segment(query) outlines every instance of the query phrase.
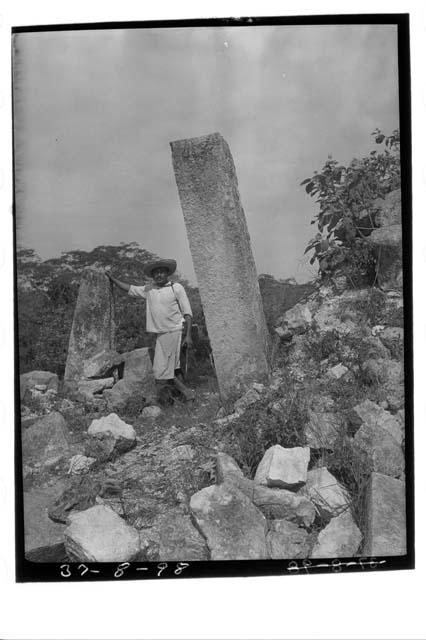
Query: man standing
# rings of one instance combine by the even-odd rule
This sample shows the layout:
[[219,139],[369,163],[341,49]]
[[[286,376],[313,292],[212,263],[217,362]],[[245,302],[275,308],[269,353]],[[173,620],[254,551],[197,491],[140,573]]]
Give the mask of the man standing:
[[[181,348],[189,349],[192,345],[191,331],[192,325],[192,313],[190,304],[183,286],[178,283],[172,283],[169,278],[176,270],[177,265],[175,260],[169,259],[160,259],[148,263],[144,268],[145,274],[153,280],[152,284],[140,286],[130,284],[119,281],[107,271],[106,274],[112,283],[133,297],[140,297],[146,299],[146,332],[157,334],[153,366],[154,374],[157,384],[160,388],[160,398],[162,389],[172,381],[187,400],[194,400],[195,394],[184,383],[180,367],[180,356]],[[186,327],[185,334],[182,341],[182,334],[184,325]]]

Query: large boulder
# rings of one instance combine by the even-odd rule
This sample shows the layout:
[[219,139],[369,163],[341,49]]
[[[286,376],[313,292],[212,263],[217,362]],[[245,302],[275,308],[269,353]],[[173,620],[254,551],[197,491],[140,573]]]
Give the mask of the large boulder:
[[104,505],[97,505],[84,511],[70,514],[69,519],[70,525],[64,530],[65,542],[65,547],[71,560],[77,562],[121,562],[130,561],[138,555],[140,548],[139,532],[129,525],[109,507]]
[[267,543],[270,556],[272,559],[299,558],[303,559],[309,557],[310,549],[308,533],[303,529],[292,523],[285,520],[275,520],[271,522],[271,527],[267,535]]
[[328,558],[351,557],[356,556],[362,540],[362,535],[355,523],[349,509],[348,509],[338,516],[333,518],[329,523],[319,534],[318,539],[313,549],[310,557],[315,558]]
[[365,541],[362,551],[363,555],[370,556],[397,556],[406,554],[406,518],[405,485],[403,481],[378,473],[372,473],[367,490],[366,503],[366,532]]
[[58,461],[69,454],[70,448],[69,442],[70,434],[65,420],[61,414],[57,412],[53,412],[36,421],[33,425],[23,431],[22,436],[22,451],[23,463],[30,466],[37,464],[43,466],[50,460],[55,459]]
[[251,560],[268,558],[268,551],[266,541],[267,524],[264,516],[243,493],[231,485],[222,484],[206,487],[192,496],[190,502],[190,508],[198,527],[207,541],[212,560]]
[[371,462],[372,470],[387,475],[398,478],[403,476],[405,469],[405,461],[403,451],[398,443],[389,432],[377,425],[373,426],[364,423],[359,429],[354,437],[354,444],[366,453]]
[[111,285],[109,280],[103,272],[87,266],[83,273],[76,305],[70,337],[64,379],[69,387],[85,377],[84,372],[85,363],[101,352],[115,350],[115,337],[114,304]]
[[56,392],[58,391],[58,378],[57,374],[51,372],[35,370],[35,371],[28,372],[20,375],[20,397],[22,402],[26,393],[26,392],[34,388],[39,385],[45,386],[45,390],[52,390]]
[[301,489],[300,493],[308,498],[316,507],[322,518],[327,520],[338,515],[347,509],[350,502],[350,497],[347,491],[325,467],[321,467],[308,471],[306,485]]
[[24,541],[26,553],[31,551],[45,547],[49,547],[63,542],[64,536],[64,525],[52,521],[48,516],[48,508],[52,500],[56,499],[58,492],[62,491],[62,485],[54,487],[40,488],[34,488],[23,494],[24,517]]
[[134,397],[139,397],[144,398],[147,403],[153,402],[156,397],[155,379],[153,373],[152,364],[149,352],[149,348],[140,348],[124,354],[124,365],[123,378],[116,383],[112,389],[104,391],[103,395],[107,402],[109,408],[118,410],[123,408],[128,399]]
[[108,349],[104,349],[84,361],[83,368],[83,376],[88,379],[95,378],[101,378],[106,376],[112,372],[114,368],[118,367],[124,360],[124,354],[119,354],[114,350]]
[[177,512],[169,511],[155,519],[154,525],[148,531],[149,538],[157,543],[158,555],[158,560],[167,562],[180,561],[184,562],[209,560],[210,556],[206,541],[192,523],[190,516]]
[[296,489],[306,481],[308,464],[310,459],[310,451],[309,447],[301,447],[285,448],[279,445],[274,445],[266,451],[256,471],[254,479],[256,483],[272,487],[276,487],[290,489]]
[[297,523],[305,527],[311,526],[314,521],[316,514],[315,507],[311,501],[304,496],[284,489],[274,489],[255,484],[250,497],[253,502],[262,512],[268,519],[283,519]]

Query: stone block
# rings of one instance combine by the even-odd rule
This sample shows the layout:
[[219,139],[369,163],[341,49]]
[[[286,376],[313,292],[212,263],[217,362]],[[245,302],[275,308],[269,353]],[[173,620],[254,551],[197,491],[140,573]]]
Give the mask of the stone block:
[[397,441],[384,429],[377,425],[373,427],[364,423],[356,433],[354,439],[354,444],[366,453],[371,461],[373,471],[397,478],[401,477],[404,473],[405,469],[405,461],[403,451]]
[[306,482],[307,474],[307,470],[310,458],[310,451],[309,447],[302,447],[284,448],[279,445],[274,445],[267,450],[259,464],[254,479],[256,483],[268,486],[289,489],[289,488],[296,489],[301,485]]
[[[249,487],[247,487],[247,495],[251,498],[253,502],[262,512],[268,519],[284,519],[301,525],[307,527],[311,526],[314,521],[316,514],[315,506],[306,497],[284,489],[275,489],[253,484],[251,495],[248,491]],[[248,480],[246,482],[253,482]]]
[[405,485],[403,481],[378,473],[372,473],[367,490],[366,503],[366,538],[362,553],[367,556],[397,556],[406,554],[406,516]]
[[58,392],[58,378],[57,374],[46,371],[35,370],[35,371],[28,372],[20,375],[20,397],[22,402],[26,392],[41,385],[46,385],[46,390],[50,389]]
[[67,456],[70,450],[69,443],[70,434],[65,420],[61,414],[57,412],[53,412],[36,421],[33,425],[25,429],[22,434],[22,454],[24,464],[38,463],[42,466],[50,459],[55,457],[60,458]]
[[309,557],[309,537],[307,531],[292,523],[285,520],[274,520],[271,524],[271,528],[267,535],[267,542],[270,556],[272,559],[299,558],[303,559]]
[[190,508],[199,528],[206,540],[211,553],[211,560],[251,560],[268,558],[268,551],[266,541],[267,523],[263,515],[244,494],[234,487],[224,484],[206,487],[192,496],[190,502]]
[[356,556],[362,540],[362,535],[355,523],[349,509],[348,509],[340,515],[333,518],[329,523],[319,534],[317,542],[314,547],[311,554],[311,558],[328,558],[351,557]]
[[195,271],[197,278],[221,396],[225,402],[244,391],[253,382],[267,382],[270,374],[269,352],[270,343],[246,221],[240,199],[235,168],[230,150],[226,142],[218,132],[203,137],[171,142],[173,165]]
[[301,494],[306,496],[316,507],[321,517],[327,520],[338,515],[347,508],[350,502],[350,497],[348,493],[344,488],[325,467],[321,467],[308,471],[306,484],[300,492]]
[[400,445],[403,441],[404,433],[400,420],[384,409],[375,403],[367,399],[353,408],[353,414],[356,415],[352,418],[352,422],[356,421],[356,416],[360,419],[360,424],[364,423],[373,429],[376,427],[386,430]]

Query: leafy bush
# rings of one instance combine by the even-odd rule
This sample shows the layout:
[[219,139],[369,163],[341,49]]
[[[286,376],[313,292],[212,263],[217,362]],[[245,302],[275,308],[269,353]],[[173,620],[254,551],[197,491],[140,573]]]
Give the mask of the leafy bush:
[[400,186],[400,149],[399,131],[394,131],[391,136],[386,136],[377,128],[372,134],[377,145],[385,144],[384,152],[379,152],[375,149],[365,158],[352,160],[348,167],[343,166],[329,156],[321,171],[302,181],[306,191],[312,197],[316,196],[316,201],[319,205],[319,211],[310,224],[317,224],[318,233],[307,245],[305,252],[314,251],[309,263],[318,262],[319,272],[323,276],[339,272],[351,277],[354,287],[373,283],[375,258],[371,247],[365,240],[376,226],[375,217],[378,208],[375,202],[377,198],[384,198],[386,194]]

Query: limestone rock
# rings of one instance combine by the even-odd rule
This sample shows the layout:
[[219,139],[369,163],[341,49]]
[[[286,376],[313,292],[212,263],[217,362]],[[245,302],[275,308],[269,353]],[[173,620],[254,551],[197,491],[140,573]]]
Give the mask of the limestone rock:
[[69,514],[70,525],[65,529],[65,547],[70,558],[76,562],[121,562],[130,561],[139,553],[140,547],[139,533],[129,525],[109,507],[102,505],[97,505],[82,512]]
[[105,274],[89,267],[84,270],[79,290],[70,337],[64,377],[65,382],[71,385],[84,377],[84,364],[102,351],[114,350],[115,331],[114,314],[114,306],[111,287],[109,280]]
[[309,420],[305,427],[305,435],[307,443],[309,447],[318,449],[323,448],[333,450],[336,440],[344,427],[344,420],[337,414],[329,411],[317,412],[309,409],[308,414]]
[[112,377],[110,378],[105,378],[90,380],[82,380],[78,382],[78,391],[85,399],[91,400],[94,398],[94,394],[101,393],[104,389],[111,388],[114,384],[114,378]]
[[33,550],[54,545],[63,542],[64,536],[64,525],[52,522],[49,518],[47,509],[49,505],[55,498],[62,488],[60,485],[56,487],[34,488],[28,492],[24,492],[23,496],[24,518],[24,537],[25,551],[26,553]]
[[114,448],[117,452],[122,453],[131,449],[136,443],[136,434],[132,426],[126,423],[114,413],[108,415],[99,419],[93,420],[88,430],[88,435],[97,437],[106,435],[114,437]]
[[108,349],[104,349],[84,361],[83,368],[83,377],[88,379],[93,378],[102,378],[116,367],[123,362],[123,355],[118,354],[115,350]]
[[299,558],[305,558],[309,557],[310,548],[309,547],[309,537],[307,532],[303,529],[292,523],[285,520],[274,520],[271,524],[271,528],[267,535],[267,542],[270,556],[272,559]]
[[320,533],[311,554],[311,558],[328,558],[351,557],[356,556],[362,540],[362,535],[355,523],[349,509],[348,509],[340,515],[333,518],[330,522]]
[[26,373],[20,375],[20,396],[22,401],[27,391],[40,385],[46,385],[46,390],[51,389],[57,392],[58,390],[58,378],[57,374],[46,371],[37,370]]
[[148,407],[144,407],[144,408],[141,415],[142,418],[155,418],[161,415],[162,411],[160,407],[156,406],[146,406]]
[[326,467],[322,467],[308,471],[306,483],[300,493],[305,496],[317,507],[318,511],[322,518],[327,519],[334,517],[338,515],[347,508],[350,503],[350,497],[348,493],[345,489],[327,469]]
[[285,313],[278,321],[283,329],[298,334],[305,333],[312,321],[312,315],[307,303],[299,303],[287,311]]
[[269,556],[266,541],[266,520],[262,514],[245,495],[235,488],[224,484],[206,487],[192,496],[190,502],[190,508],[199,528],[206,539],[210,550],[212,560],[244,560],[265,559]]
[[154,540],[157,544],[158,552],[158,561],[173,562],[184,562],[209,560],[210,556],[206,541],[192,523],[189,515],[185,515],[177,512],[170,511],[157,517],[148,534],[150,539]]
[[380,333],[380,339],[385,346],[392,352],[390,353],[395,353],[399,350],[403,348],[404,340],[404,332],[403,328],[399,327],[386,327]]
[[69,464],[68,474],[72,474],[77,475],[84,473],[90,470],[90,469],[96,461],[96,458],[87,457],[81,454],[76,454],[70,459]]
[[328,370],[327,375],[332,378],[337,380],[344,376],[348,371],[348,368],[341,363],[340,363]]
[[376,426],[387,431],[400,445],[403,440],[404,433],[401,427],[401,422],[393,415],[378,405],[367,399],[353,408],[353,412],[352,423],[356,424],[356,416],[359,420],[359,426],[363,423],[374,429]]
[[249,234],[238,190],[236,171],[230,150],[226,142],[218,132],[202,137],[171,142],[173,165],[181,204],[213,354],[215,367],[222,401],[227,402],[236,394],[240,395],[253,382],[268,382],[270,371],[269,355],[270,339],[265,319]]
[[247,493],[254,503],[268,519],[283,519],[294,522],[306,527],[311,526],[315,518],[316,513],[314,505],[306,497],[284,489],[274,489],[254,484],[251,495]]
[[179,445],[179,446],[172,448],[169,455],[169,459],[173,462],[186,461],[191,461],[194,457],[194,451],[191,446],[187,445]]
[[219,483],[224,482],[226,478],[235,474],[240,477],[244,477],[243,473],[240,468],[236,461],[232,457],[225,453],[221,452],[216,455],[216,465],[217,479]]
[[148,348],[140,348],[122,355],[125,362],[123,374],[123,378],[116,383],[113,388],[104,392],[104,396],[110,409],[121,409],[128,399],[136,396],[144,398],[146,402],[152,402],[156,396],[155,382],[149,350]]
[[279,445],[274,445],[266,451],[256,471],[254,479],[256,483],[271,487],[290,488],[296,488],[306,481],[308,464],[310,459],[310,451],[309,447],[302,447],[284,448]]
[[36,421],[33,425],[24,430],[22,434],[22,452],[24,464],[39,463],[41,466],[52,457],[57,457],[61,458],[67,456],[69,452],[69,439],[70,435],[66,425],[65,420],[61,414],[57,412],[53,412]]
[[405,468],[404,456],[401,447],[395,439],[384,429],[376,425],[373,427],[364,423],[357,432],[354,438],[354,443],[369,456],[374,471],[398,478],[403,475]]
[[394,224],[373,230],[367,240],[376,249],[377,257],[377,261],[376,270],[378,283],[383,290],[396,289],[402,289],[402,224]]
[[378,473],[372,473],[367,491],[366,510],[366,537],[362,554],[368,556],[397,556],[406,554],[406,515],[405,492],[405,483],[400,480]]

